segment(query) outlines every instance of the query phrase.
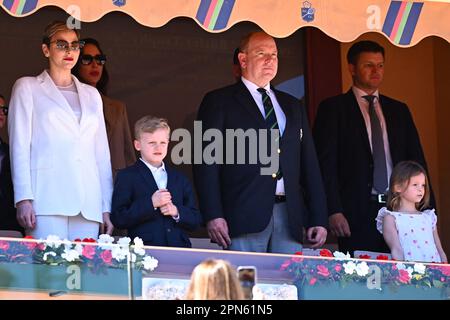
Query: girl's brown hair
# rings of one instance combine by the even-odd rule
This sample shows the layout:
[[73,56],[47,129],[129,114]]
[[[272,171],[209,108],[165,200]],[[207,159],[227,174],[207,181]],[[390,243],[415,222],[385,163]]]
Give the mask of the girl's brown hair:
[[422,173],[425,177],[425,193],[421,201],[415,204],[417,210],[421,211],[429,206],[430,198],[430,192],[429,183],[426,171],[421,165],[416,162],[412,161],[402,161],[395,166],[391,175],[390,181],[390,185],[388,193],[387,205],[387,209],[392,211],[396,211],[400,206],[401,196],[400,198],[400,193],[395,191],[396,186],[400,186],[402,189],[406,189],[412,176],[416,176]]

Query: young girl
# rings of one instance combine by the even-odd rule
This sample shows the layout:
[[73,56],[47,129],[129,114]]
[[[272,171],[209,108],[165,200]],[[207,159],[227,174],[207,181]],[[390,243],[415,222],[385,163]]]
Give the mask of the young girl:
[[397,164],[392,173],[388,195],[387,206],[380,209],[376,219],[377,223],[377,228],[384,236],[385,241],[391,250],[392,257],[397,260],[431,262],[442,262],[447,263],[447,258],[442,248],[436,226],[437,218],[434,209],[428,210],[423,210],[429,206],[430,193],[428,181],[424,168],[416,162],[410,161],[405,161]]

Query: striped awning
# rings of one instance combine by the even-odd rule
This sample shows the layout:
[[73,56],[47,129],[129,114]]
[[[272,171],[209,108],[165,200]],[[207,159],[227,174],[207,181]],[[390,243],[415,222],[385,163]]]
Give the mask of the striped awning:
[[414,45],[427,36],[435,35],[450,41],[450,0],[397,1],[375,0],[202,0],[39,0],[0,0],[1,7],[14,17],[23,17],[34,13],[43,7],[52,5],[59,7],[79,20],[86,22],[96,21],[109,12],[120,11],[128,14],[141,24],[151,27],[160,27],[176,17],[189,17],[195,20],[201,27],[210,32],[222,32],[242,21],[254,22],[267,32],[276,37],[287,37],[301,27],[310,26],[318,28],[330,36],[342,42],[349,42],[366,32],[378,32],[383,34],[395,45],[408,47]]

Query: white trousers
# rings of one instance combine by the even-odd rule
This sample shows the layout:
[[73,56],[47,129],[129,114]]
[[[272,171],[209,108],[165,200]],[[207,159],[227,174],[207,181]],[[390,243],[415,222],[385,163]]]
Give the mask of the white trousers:
[[54,235],[58,236],[62,239],[67,239],[72,241],[78,238],[82,240],[84,238],[92,238],[96,240],[98,239],[100,225],[98,222],[85,219],[81,213],[75,216],[49,215],[36,215],[36,227],[32,230],[26,230],[26,234],[31,236],[36,239],[46,239],[50,235]]

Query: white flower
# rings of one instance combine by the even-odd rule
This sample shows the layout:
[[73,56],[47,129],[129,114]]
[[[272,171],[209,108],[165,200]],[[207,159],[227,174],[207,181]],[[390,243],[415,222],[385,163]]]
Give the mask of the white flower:
[[136,256],[137,258],[136,254],[132,253],[131,256],[131,262],[134,262],[132,263],[136,262]]
[[406,268],[406,266],[402,263],[397,263],[396,266],[398,270],[405,270]]
[[369,268],[366,262],[360,262],[356,267],[356,272],[360,277],[367,275],[369,271]]
[[412,267],[409,267],[405,270],[408,272],[410,279],[412,277],[413,269]]
[[127,248],[123,248],[119,246],[114,246],[111,251],[112,257],[119,262],[125,259],[127,259],[126,258],[128,254],[128,250]]
[[347,260],[351,259],[351,257],[349,253],[345,254],[341,252],[337,251],[336,250],[333,254],[337,261],[338,260]]
[[46,242],[48,246],[55,248],[57,248],[64,242],[58,237],[60,236],[52,235],[48,235],[48,236],[45,242]]
[[98,243],[100,248],[104,250],[109,250],[113,247],[110,245],[114,242],[114,238],[110,236],[107,234],[103,234],[99,236]]
[[132,240],[128,237],[123,237],[119,239],[117,243],[121,246],[123,247],[124,246],[128,248],[129,245],[131,241]]
[[77,243],[74,248],[74,250],[75,250],[77,251],[79,255],[81,255],[83,251],[83,246],[79,243]]
[[426,266],[424,264],[420,263],[416,263],[414,266],[414,271],[418,273],[423,275],[424,273],[425,275]]
[[55,258],[56,254],[56,253],[52,251],[44,253],[43,260],[46,261],[47,261],[48,257],[48,255],[54,256]]
[[158,266],[158,260],[150,256],[146,256],[143,261],[144,269],[152,271]]
[[79,258],[80,255],[77,250],[69,249],[71,250],[65,250],[63,254],[60,256],[69,262],[72,262]]
[[354,273],[356,268],[356,264],[352,261],[349,261],[349,262],[343,264],[344,269],[345,273],[350,275]]
[[138,237],[135,237],[133,241],[134,242],[134,246],[137,247],[144,247],[144,244],[142,239]]
[[134,252],[139,255],[142,256],[144,256],[146,252],[145,251],[143,248],[134,248]]

